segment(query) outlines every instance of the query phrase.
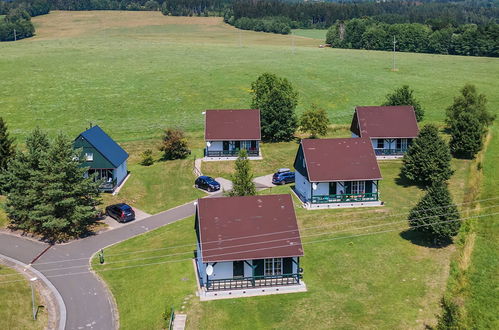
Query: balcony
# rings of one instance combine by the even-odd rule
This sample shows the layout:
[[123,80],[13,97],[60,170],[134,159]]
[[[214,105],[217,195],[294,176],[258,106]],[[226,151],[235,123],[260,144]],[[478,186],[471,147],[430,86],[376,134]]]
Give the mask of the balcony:
[[311,203],[314,204],[340,203],[366,202],[373,201],[379,201],[379,193],[372,193],[350,194],[344,194],[322,195],[312,196]]
[[376,157],[377,156],[401,156],[405,154],[407,152],[408,148],[394,149],[380,149],[376,148],[374,149]]
[[[205,148],[205,156],[208,157],[238,157],[239,153],[240,150],[237,149],[231,150],[216,151],[206,150]],[[258,157],[259,155],[259,150],[257,149],[249,149],[251,150],[247,150],[247,153],[248,157]]]
[[108,192],[113,192],[117,184],[117,179],[115,178],[111,181],[103,181],[99,187],[101,191]]
[[300,284],[301,274],[295,273],[297,274],[287,274],[268,276],[261,276],[245,277],[226,279],[218,279],[208,280],[206,284],[206,291],[218,291],[238,289],[249,289],[261,287],[273,287],[280,286],[295,285]]

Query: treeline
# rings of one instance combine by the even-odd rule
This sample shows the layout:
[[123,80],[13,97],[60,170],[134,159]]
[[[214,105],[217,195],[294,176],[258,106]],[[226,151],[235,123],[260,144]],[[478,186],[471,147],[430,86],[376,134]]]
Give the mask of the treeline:
[[7,15],[11,11],[16,9],[20,9],[24,10],[32,17],[41,15],[48,14],[51,8],[49,0],[25,0],[3,1],[0,0],[0,15]]
[[499,24],[491,23],[484,25],[466,24],[455,27],[448,25],[444,27],[415,23],[390,24],[382,23],[370,18],[354,19],[345,22],[339,21],[328,30],[326,42],[337,48],[345,48],[379,50],[393,50],[393,41],[395,37],[397,51],[414,52],[476,56],[482,56],[499,57]]
[[251,30],[261,32],[268,32],[282,34],[289,34],[291,31],[291,25],[288,18],[280,17],[276,17],[254,18],[250,18],[244,17],[237,19],[233,16],[229,17],[224,17],[224,22],[234,26],[237,28],[245,30]]
[[31,21],[31,17],[27,11],[19,8],[17,8],[9,11],[5,17],[0,22],[0,41],[13,41],[22,39],[30,37],[34,35],[35,30],[33,25]]
[[377,3],[372,1],[349,3],[317,2],[290,2],[275,0],[236,0],[233,4],[230,14],[236,20],[244,17],[256,19],[261,19],[267,17],[287,17],[294,26],[304,28],[328,28],[339,20],[349,20],[355,18],[369,17],[381,22],[389,24],[402,23],[426,23],[433,21],[443,26],[451,25],[455,26],[472,23],[483,25],[497,21],[499,14],[499,7],[489,2],[467,1],[453,3],[406,1],[394,1]]

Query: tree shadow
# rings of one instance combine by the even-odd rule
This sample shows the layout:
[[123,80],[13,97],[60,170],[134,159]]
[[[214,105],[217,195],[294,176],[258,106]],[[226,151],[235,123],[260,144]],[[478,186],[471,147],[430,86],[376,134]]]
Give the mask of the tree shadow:
[[423,184],[415,182],[411,180],[406,177],[401,173],[399,173],[398,177],[395,178],[395,182],[396,184],[405,188],[413,186],[422,189],[426,189],[426,186]]
[[404,231],[399,234],[401,238],[407,240],[416,245],[424,247],[437,249],[444,248],[452,244],[452,239],[439,239],[437,240],[428,236],[427,234],[413,230],[408,229]]

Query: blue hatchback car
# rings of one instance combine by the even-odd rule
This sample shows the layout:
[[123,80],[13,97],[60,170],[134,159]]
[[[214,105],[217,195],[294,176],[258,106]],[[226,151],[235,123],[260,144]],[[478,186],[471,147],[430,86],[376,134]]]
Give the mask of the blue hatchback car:
[[195,187],[198,188],[211,192],[220,190],[221,186],[217,181],[212,178],[208,176],[199,176],[195,181]]
[[279,169],[276,173],[275,172],[272,179],[272,183],[276,185],[283,185],[289,183],[294,183],[295,181],[295,172],[290,171],[290,169],[285,168],[281,168],[283,169]]

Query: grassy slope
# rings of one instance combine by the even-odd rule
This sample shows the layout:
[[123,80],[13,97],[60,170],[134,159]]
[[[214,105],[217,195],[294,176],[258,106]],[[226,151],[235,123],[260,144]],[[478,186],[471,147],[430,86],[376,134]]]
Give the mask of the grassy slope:
[[[28,281],[14,270],[0,264],[0,276],[3,281],[11,281],[22,280],[18,282],[4,283],[0,284],[0,329],[44,329],[47,322],[47,313],[42,309],[40,309],[37,320],[35,322],[32,317],[31,290]],[[37,293],[36,300],[40,305],[40,298]]]
[[[499,328],[499,296],[497,295],[498,285],[499,263],[498,253],[499,239],[499,218],[498,215],[484,218],[476,222],[475,225],[477,235],[475,241],[473,252],[471,256],[471,262],[467,274],[468,285],[466,292],[465,305],[469,318],[469,323],[478,329],[495,329]],[[499,177],[497,166],[499,159],[499,125],[496,124],[492,130],[492,139],[486,152],[483,167],[483,187],[481,198],[484,199],[497,197],[497,184]],[[482,206],[490,206],[498,201],[483,202]]]
[[320,41],[325,42],[327,31],[327,29],[293,29],[291,34],[298,36],[322,40]]

